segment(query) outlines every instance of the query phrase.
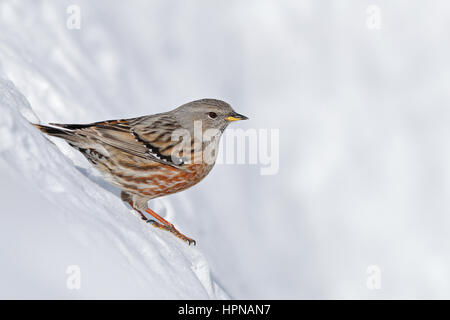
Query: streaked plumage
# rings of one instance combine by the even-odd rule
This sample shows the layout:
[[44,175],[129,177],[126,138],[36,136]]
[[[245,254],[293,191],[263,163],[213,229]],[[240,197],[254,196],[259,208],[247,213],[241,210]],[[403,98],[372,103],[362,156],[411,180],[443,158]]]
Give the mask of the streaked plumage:
[[[34,125],[46,134],[64,139],[73,147],[79,150],[95,167],[101,171],[107,180],[122,190],[122,199],[131,205],[134,209],[140,213],[142,218],[155,226],[169,231],[190,244],[195,241],[179,233],[174,226],[149,209],[147,205],[148,201],[157,197],[172,194],[186,189],[201,181],[212,169],[218,151],[214,152],[212,161],[204,161],[204,151],[208,146],[216,150],[222,133],[230,122],[247,118],[234,112],[230,105],[223,101],[212,99],[202,99],[185,104],[169,112],[129,119],[104,121],[88,124],[50,124],[53,126]],[[215,129],[219,133],[209,141],[203,141],[195,136],[194,125],[196,121],[201,124],[202,134],[211,129]],[[190,140],[174,139],[179,132],[189,134]],[[146,211],[159,221],[148,220],[141,211]]]

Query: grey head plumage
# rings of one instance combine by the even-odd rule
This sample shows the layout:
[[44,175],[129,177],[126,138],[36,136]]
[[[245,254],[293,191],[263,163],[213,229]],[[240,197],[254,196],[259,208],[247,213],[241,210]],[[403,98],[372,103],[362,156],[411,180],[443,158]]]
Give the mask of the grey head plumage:
[[201,121],[203,133],[204,132],[209,129],[219,129],[222,133],[232,121],[241,120],[248,120],[247,116],[236,113],[230,105],[224,101],[213,99],[200,99],[184,104],[168,113],[174,116],[179,121],[181,126],[189,130],[193,130],[193,128],[195,121]]

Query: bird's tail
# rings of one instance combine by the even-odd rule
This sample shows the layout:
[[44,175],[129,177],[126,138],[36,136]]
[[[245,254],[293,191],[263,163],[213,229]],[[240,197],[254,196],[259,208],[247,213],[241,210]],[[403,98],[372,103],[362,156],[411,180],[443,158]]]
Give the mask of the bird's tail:
[[76,141],[76,137],[73,132],[73,131],[65,129],[57,128],[54,127],[37,124],[32,123],[32,125],[44,133],[51,136],[62,138],[69,141]]

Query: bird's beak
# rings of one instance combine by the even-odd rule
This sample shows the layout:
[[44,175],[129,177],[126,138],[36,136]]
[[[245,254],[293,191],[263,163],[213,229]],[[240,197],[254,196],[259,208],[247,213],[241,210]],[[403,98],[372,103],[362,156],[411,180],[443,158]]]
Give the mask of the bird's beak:
[[232,114],[225,118],[225,120],[230,122],[240,120],[248,120],[249,118],[243,115],[236,113],[232,113]]

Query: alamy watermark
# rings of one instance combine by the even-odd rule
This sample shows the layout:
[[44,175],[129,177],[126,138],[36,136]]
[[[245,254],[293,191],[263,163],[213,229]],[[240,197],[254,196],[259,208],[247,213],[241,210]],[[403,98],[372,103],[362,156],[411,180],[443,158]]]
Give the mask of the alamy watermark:
[[71,5],[67,7],[66,12],[68,15],[66,22],[66,27],[70,30],[77,30],[81,29],[81,10],[80,6],[76,5]]
[[380,30],[381,26],[381,11],[379,6],[375,5],[369,5],[366,10],[367,17],[366,18],[366,27],[370,30]]
[[[193,135],[188,129],[178,129],[173,131],[171,137],[171,141],[177,141],[176,145],[172,148],[170,156],[173,163],[178,164],[201,164],[205,163],[211,165],[215,163],[222,164],[241,164],[260,165],[260,175],[274,175],[278,173],[279,169],[279,129],[257,129],[251,128],[246,130],[240,129],[227,129],[224,133],[221,140],[222,130],[211,128],[204,130],[202,128],[202,121],[195,121]],[[160,157],[156,152],[155,157]]]
[[66,284],[67,288],[70,290],[77,290],[81,289],[81,271],[80,266],[76,265],[69,265],[66,270],[67,277]]
[[367,267],[366,271],[367,275],[366,284],[367,289],[372,290],[377,290],[381,289],[381,268],[377,265],[371,265]]

